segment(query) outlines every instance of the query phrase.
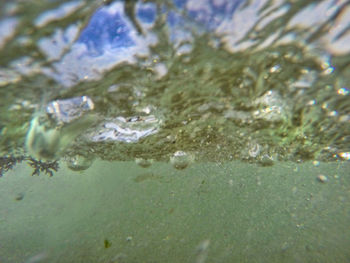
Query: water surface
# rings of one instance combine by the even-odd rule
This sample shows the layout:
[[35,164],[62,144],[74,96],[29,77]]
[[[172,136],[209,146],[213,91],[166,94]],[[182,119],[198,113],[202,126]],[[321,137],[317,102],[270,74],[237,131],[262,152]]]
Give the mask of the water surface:
[[253,262],[263,260],[267,262],[349,262],[349,213],[344,203],[349,202],[348,164],[350,157],[349,43],[350,2],[341,0],[305,1],[204,0],[130,1],[41,1],[4,1],[0,3],[0,184],[2,191],[0,260],[6,262],[177,262]]

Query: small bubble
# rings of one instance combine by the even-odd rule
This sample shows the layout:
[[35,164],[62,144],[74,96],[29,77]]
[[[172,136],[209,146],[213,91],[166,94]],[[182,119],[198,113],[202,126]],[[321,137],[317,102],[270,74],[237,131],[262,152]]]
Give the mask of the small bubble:
[[170,162],[174,167],[175,168],[181,170],[186,168],[189,164],[193,162],[193,158],[194,159],[192,155],[187,153],[183,151],[176,151],[173,156],[170,157]]
[[66,161],[67,167],[72,170],[75,171],[80,171],[88,169],[92,164],[94,160],[94,159],[90,157],[86,157],[81,155],[75,155],[75,156],[67,158]]

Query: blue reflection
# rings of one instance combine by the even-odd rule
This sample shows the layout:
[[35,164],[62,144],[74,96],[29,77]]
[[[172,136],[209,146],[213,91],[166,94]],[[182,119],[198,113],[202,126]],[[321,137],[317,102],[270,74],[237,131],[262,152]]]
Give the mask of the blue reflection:
[[99,54],[103,53],[104,46],[108,44],[112,48],[125,47],[129,47],[135,44],[133,40],[130,36],[130,32],[131,28],[129,27],[119,11],[111,12],[105,6],[96,12],[92,17],[88,25],[82,32],[78,40],[79,43],[85,43],[89,51],[95,51]]
[[183,8],[187,1],[188,0],[173,0],[174,3],[177,8]]
[[[169,40],[175,49],[182,54],[189,51],[195,38],[194,34],[199,35],[205,32],[214,32],[218,26],[226,20],[231,20],[234,13],[245,0],[173,0],[175,8],[170,10],[168,6],[164,4],[157,5],[149,2],[135,1],[135,5],[130,7],[135,11],[135,17],[130,17],[130,10],[125,10],[125,1],[118,0],[97,9],[86,26],[69,49],[59,62],[54,63],[54,71],[47,71],[49,75],[66,87],[70,87],[81,81],[89,81],[101,78],[104,73],[120,63],[137,63],[137,57],[146,57],[150,55],[150,46],[156,44],[159,40],[152,30],[158,14],[166,17],[164,26],[168,28]],[[61,50],[66,49],[69,41],[61,39],[62,46]],[[55,48],[52,44],[45,49]],[[61,53],[54,58],[60,58]],[[59,37],[63,34],[55,34]],[[55,40],[55,35],[51,38]]]
[[[96,55],[102,55],[105,44],[112,48],[125,47],[130,47],[136,44],[130,33],[136,31],[130,20],[124,13],[123,6],[119,0],[110,6],[103,7],[96,11],[91,18],[87,26],[82,32],[77,42],[86,44],[88,50]],[[187,16],[185,19],[180,12],[169,11],[167,18],[167,22],[170,27],[182,25],[189,18],[206,30],[214,30],[226,17],[230,17],[245,0],[227,0],[221,1],[209,0],[205,1],[183,0],[173,0],[176,7],[180,9],[185,9]],[[156,5],[152,3],[139,3],[136,6],[136,17],[140,24],[152,24],[156,19]],[[114,8],[117,6],[121,8]]]
[[139,19],[141,23],[146,23],[150,24],[154,22],[155,22],[156,16],[156,8],[155,4],[150,3],[148,4],[139,5],[139,6],[136,13],[137,18]]
[[229,0],[221,1],[210,0],[202,2],[207,4],[201,5],[197,3],[196,5],[187,5],[187,13],[190,18],[202,25],[209,30],[214,30],[224,19],[232,16],[236,10],[245,0]]
[[179,16],[179,14],[172,11],[169,11],[167,17],[167,21],[169,25],[169,26],[174,27],[172,26],[180,25],[183,20],[181,16],[180,14]]

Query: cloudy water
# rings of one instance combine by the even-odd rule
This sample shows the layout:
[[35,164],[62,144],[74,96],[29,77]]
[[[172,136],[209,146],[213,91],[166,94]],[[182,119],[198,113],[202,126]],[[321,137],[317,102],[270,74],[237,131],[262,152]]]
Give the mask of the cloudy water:
[[[349,238],[341,235],[349,226],[349,209],[345,205],[349,198],[350,123],[350,2],[343,0],[306,1],[302,0],[198,0],[96,1],[19,0],[0,2],[0,178],[0,186],[4,200],[0,212],[0,262],[141,262],[142,257],[148,262],[217,262],[259,262],[259,256],[265,253],[270,262],[303,262],[309,260],[322,262],[346,262],[350,257],[344,248],[350,246]],[[31,234],[29,229],[11,233],[24,221],[13,221],[10,227],[11,218],[25,218],[29,211],[11,206],[26,202],[25,193],[31,189],[39,195],[47,195],[48,184],[56,184],[55,193],[70,200],[80,191],[86,198],[76,207],[52,196],[49,203],[63,210],[64,234],[69,234],[71,215],[80,211],[77,207],[89,206],[87,214],[78,215],[80,221],[96,208],[106,222],[110,217],[135,218],[124,227],[119,226],[124,235],[118,242],[108,235],[108,225],[98,226],[88,219],[85,223],[90,232],[101,226],[106,233],[100,236],[80,236],[85,246],[75,237],[63,236],[50,240],[50,230],[44,235],[51,249],[34,244],[21,247],[16,236],[23,241]],[[306,241],[296,249],[296,239],[307,240],[312,231],[297,237],[292,234],[260,248],[259,239],[265,240],[282,219],[303,230],[308,213],[316,213],[334,205],[339,211],[339,236],[332,242],[338,250],[327,250],[327,244],[310,246]],[[137,223],[146,213],[142,198],[154,195],[163,200],[167,215],[177,227],[170,233],[159,238],[161,245],[154,240],[164,228],[161,224],[149,233]],[[202,235],[196,220],[191,221],[194,236],[185,238],[189,231],[177,224],[185,218],[187,213],[171,201],[169,196],[192,200],[194,217],[202,213],[203,199],[207,199],[203,224],[207,229],[214,228],[210,236]],[[287,219],[281,215],[271,218],[271,228],[257,227],[270,208],[263,204],[260,208],[256,201],[270,195],[281,209],[288,203]],[[247,229],[236,236],[228,234],[223,241],[216,240],[224,223],[215,224],[218,202],[223,207],[222,220]],[[297,204],[308,199],[318,211],[311,212],[304,207],[302,216],[298,218]],[[37,196],[26,204],[30,212],[46,209]],[[56,247],[68,252],[63,241],[68,239],[77,255],[57,256]],[[152,203],[154,215],[145,220],[144,225],[161,219],[159,204]],[[321,230],[333,215],[329,210],[322,222],[308,221]],[[83,254],[98,238],[101,247],[84,258]],[[116,211],[110,208],[112,198],[125,200]],[[140,243],[126,229],[140,227]],[[177,261],[175,256],[167,257],[170,248],[174,248],[183,257]],[[55,212],[46,212],[49,221],[41,220],[55,226]],[[231,197],[242,217],[230,212]],[[259,192],[255,188],[266,184],[273,188]],[[99,182],[95,196],[87,189]],[[109,187],[109,183],[118,185],[119,196]],[[97,167],[109,167],[102,178]],[[128,174],[121,177],[112,177],[112,171]],[[129,207],[138,207],[139,213],[129,211]],[[224,192],[226,188],[235,190],[235,194]],[[330,259],[334,253],[339,256],[334,261]],[[320,239],[327,236],[329,232],[320,234]],[[111,253],[118,245],[121,251]],[[291,256],[296,252],[301,253],[300,257]],[[112,210],[106,215],[100,211]]]

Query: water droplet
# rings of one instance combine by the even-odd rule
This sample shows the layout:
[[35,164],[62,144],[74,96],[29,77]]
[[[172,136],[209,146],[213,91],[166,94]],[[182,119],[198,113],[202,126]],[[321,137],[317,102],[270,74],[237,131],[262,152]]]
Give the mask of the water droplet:
[[192,155],[187,153],[183,151],[176,151],[173,156],[170,157],[170,161],[174,168],[181,170],[186,168],[189,164],[193,162],[194,158]]
[[87,157],[80,155],[76,155],[72,157],[69,157],[66,161],[67,167],[72,170],[75,171],[82,171],[88,169],[92,164],[94,160],[92,157]]

